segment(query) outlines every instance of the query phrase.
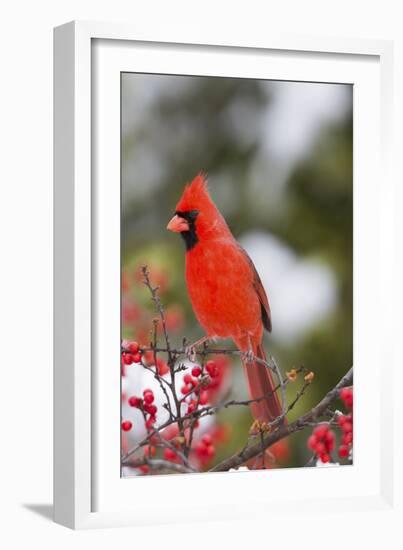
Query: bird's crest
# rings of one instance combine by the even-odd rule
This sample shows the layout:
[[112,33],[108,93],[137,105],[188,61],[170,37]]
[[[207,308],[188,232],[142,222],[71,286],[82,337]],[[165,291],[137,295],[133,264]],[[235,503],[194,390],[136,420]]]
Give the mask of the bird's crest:
[[204,173],[200,172],[191,182],[187,184],[181,198],[176,206],[176,210],[184,212],[196,209],[202,209],[204,207],[213,205],[213,202],[209,194],[207,184],[207,178]]

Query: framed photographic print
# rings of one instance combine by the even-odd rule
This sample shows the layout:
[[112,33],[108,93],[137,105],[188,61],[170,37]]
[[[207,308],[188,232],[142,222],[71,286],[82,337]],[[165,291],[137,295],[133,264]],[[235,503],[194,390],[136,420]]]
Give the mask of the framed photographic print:
[[202,43],[185,36],[153,37],[124,25],[70,23],[55,29],[55,520],[72,528],[173,522],[253,518],[283,509],[295,514],[304,501],[311,511],[346,506],[350,510],[393,509],[392,428],[383,420],[394,415],[393,399],[385,384],[384,359],[391,333],[385,325],[391,281],[388,243],[393,237],[387,213],[392,201],[390,170],[392,48],[389,42],[277,36],[219,41],[211,36]]

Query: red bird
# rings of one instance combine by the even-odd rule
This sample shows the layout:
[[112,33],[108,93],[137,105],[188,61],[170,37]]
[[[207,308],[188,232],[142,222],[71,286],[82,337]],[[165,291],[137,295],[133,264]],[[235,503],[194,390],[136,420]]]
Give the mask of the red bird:
[[235,239],[221,214],[209,195],[206,178],[200,173],[185,189],[177,205],[175,214],[168,224],[167,229],[181,234],[186,245],[186,279],[188,291],[195,315],[206,333],[205,337],[195,343],[193,347],[199,345],[205,341],[220,338],[231,338],[239,350],[246,353],[246,357],[243,361],[251,399],[256,399],[266,395],[267,397],[251,405],[253,416],[260,422],[268,422],[281,415],[281,408],[270,369],[252,358],[266,359],[262,343],[264,327],[269,333],[272,327],[269,303],[260,278],[252,261]]

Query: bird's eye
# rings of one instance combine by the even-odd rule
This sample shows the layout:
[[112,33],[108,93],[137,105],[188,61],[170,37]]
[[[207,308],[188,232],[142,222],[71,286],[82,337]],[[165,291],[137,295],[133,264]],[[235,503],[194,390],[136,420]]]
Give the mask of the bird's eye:
[[180,211],[176,211],[175,214],[183,218],[188,221],[194,221],[197,217],[199,213],[199,211],[197,210],[192,210],[190,211],[184,211],[186,212]]

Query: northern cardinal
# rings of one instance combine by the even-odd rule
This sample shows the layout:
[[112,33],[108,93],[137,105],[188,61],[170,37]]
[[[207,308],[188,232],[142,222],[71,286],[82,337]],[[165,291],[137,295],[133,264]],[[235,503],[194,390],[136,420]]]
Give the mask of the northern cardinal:
[[281,413],[281,408],[270,369],[255,360],[256,357],[265,360],[265,355],[262,342],[264,328],[270,332],[272,327],[269,303],[261,281],[253,262],[235,239],[221,214],[209,195],[206,178],[203,174],[199,174],[186,187],[177,205],[175,214],[168,224],[167,229],[180,234],[185,242],[186,250],[186,280],[189,296],[197,319],[207,335],[194,344],[195,347],[205,341],[220,338],[231,338],[240,351],[245,352],[244,365],[251,399],[266,398],[251,404],[252,414],[259,423],[266,423],[278,417]]

